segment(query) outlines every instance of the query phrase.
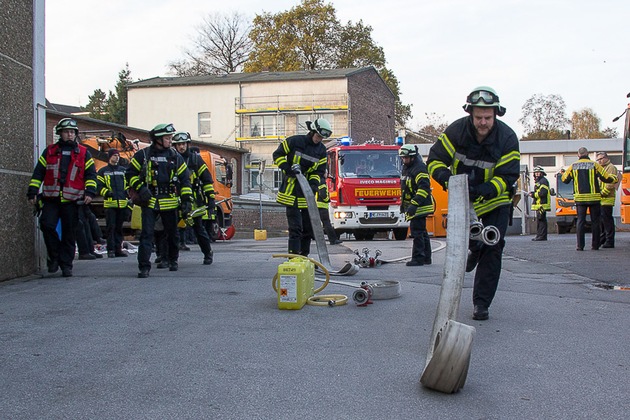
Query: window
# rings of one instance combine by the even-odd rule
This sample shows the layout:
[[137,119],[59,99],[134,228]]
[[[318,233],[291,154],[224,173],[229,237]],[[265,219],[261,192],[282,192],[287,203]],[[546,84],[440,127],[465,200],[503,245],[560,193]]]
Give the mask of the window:
[[260,189],[259,176],[259,170],[257,169],[250,169],[250,189],[258,191]]
[[250,136],[254,137],[275,136],[284,136],[284,115],[255,115],[250,117]]
[[219,182],[225,185],[227,185],[227,173],[225,164],[219,160],[215,161],[215,175],[216,179],[213,181]]
[[554,156],[537,156],[533,157],[533,166],[551,167],[555,167],[556,165],[556,157]]
[[622,164],[622,155],[611,155],[609,154],[608,156],[611,162],[612,163],[617,166],[621,166]]
[[273,187],[274,191],[275,191],[279,190],[282,180],[282,171],[280,170],[274,170],[274,182]]
[[313,121],[318,118],[324,118],[330,123],[334,133],[335,129],[334,128],[334,115],[330,113],[324,114],[299,114],[297,117],[297,134],[304,134],[308,133],[307,124],[306,126],[306,121]]
[[211,112],[199,112],[198,115],[198,133],[199,137],[206,137],[211,136]]

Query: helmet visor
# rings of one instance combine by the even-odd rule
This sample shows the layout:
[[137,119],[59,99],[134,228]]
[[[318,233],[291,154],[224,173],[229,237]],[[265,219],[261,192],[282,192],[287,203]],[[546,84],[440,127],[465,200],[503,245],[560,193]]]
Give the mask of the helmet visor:
[[467,98],[467,102],[473,105],[478,104],[482,102],[488,105],[499,104],[499,97],[493,93],[488,91],[481,90],[477,91],[471,93]]
[[174,135],[172,140],[174,144],[175,143],[181,143],[190,142],[191,140],[187,133],[178,133]]
[[325,139],[330,137],[332,135],[332,131],[325,128],[319,128],[317,131],[320,136]]
[[165,136],[173,133],[176,131],[173,125],[174,124],[169,124],[163,128],[162,132],[157,134],[158,135]]

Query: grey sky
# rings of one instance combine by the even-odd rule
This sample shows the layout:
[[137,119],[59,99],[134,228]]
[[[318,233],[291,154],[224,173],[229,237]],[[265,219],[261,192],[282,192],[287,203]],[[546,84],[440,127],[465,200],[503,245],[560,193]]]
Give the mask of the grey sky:
[[[630,55],[627,50],[626,29],[630,3],[625,1],[545,0],[389,0],[332,0],[341,22],[362,20],[373,28],[373,40],[384,49],[388,65],[399,79],[403,103],[412,104],[414,119],[409,125],[413,128],[425,122],[424,114],[433,112],[450,122],[465,115],[461,108],[469,91],[480,84],[494,87],[508,111],[503,120],[522,136],[522,128],[518,121],[523,103],[534,94],[558,94],[566,101],[568,117],[573,112],[589,106],[602,119],[602,128],[615,127],[622,135],[622,122],[610,122],[625,109],[628,101],[625,96],[630,90]],[[47,0],[46,5],[46,96],[52,102],[83,106],[95,89],[113,90],[120,70],[128,63],[134,80],[167,75],[167,62],[181,58],[183,48],[188,45],[203,17],[210,13],[239,11],[251,16],[264,10],[273,13],[293,7],[299,1],[275,0],[266,1],[166,0]]]

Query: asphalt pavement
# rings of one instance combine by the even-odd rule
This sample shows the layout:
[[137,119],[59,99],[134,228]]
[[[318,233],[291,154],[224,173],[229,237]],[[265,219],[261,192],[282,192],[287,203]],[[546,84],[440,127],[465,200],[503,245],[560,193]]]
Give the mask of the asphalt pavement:
[[[214,243],[215,262],[204,267],[198,246],[181,254],[177,273],[153,268],[149,279],[138,279],[136,257],[75,261],[74,276],[66,279],[59,274],[21,278],[0,283],[0,416],[4,419],[292,419],[296,418],[331,419],[551,419],[627,419],[630,408],[628,396],[630,372],[630,277],[630,233],[619,232],[615,249],[575,251],[575,235],[550,235],[548,242],[531,242],[532,236],[508,236],[501,279],[488,321],[472,321],[471,293],[472,273],[466,275],[457,321],[476,327],[469,370],[464,388],[456,394],[443,394],[420,386],[444,270],[444,239],[432,240],[435,251],[431,266],[407,267],[402,262],[362,269],[354,276],[333,279],[352,283],[400,280],[401,296],[359,308],[353,303],[333,307],[308,305],[299,310],[279,310],[271,281],[283,259],[271,255],[286,252],[286,238],[240,239]],[[359,242],[347,239],[343,244],[328,247],[333,265],[354,260],[353,249],[381,250],[383,260],[409,256],[412,241],[379,240]],[[330,283],[322,293],[352,295],[352,287]]]

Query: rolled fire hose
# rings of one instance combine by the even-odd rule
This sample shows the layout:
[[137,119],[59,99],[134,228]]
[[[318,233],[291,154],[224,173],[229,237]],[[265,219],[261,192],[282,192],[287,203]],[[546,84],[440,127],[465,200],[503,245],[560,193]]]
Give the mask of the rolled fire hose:
[[475,327],[456,322],[464,279],[470,227],[467,177],[463,175],[456,175],[449,179],[448,223],[446,253],[442,285],[425,366],[420,379],[421,384],[425,387],[446,393],[453,393],[459,391],[464,385],[467,376],[471,355],[472,344]]
[[[371,300],[380,300],[393,299],[401,296],[401,285],[399,281],[391,280],[381,281],[372,283],[366,281],[359,284],[333,280],[329,280],[329,283],[351,287],[355,289],[355,293],[360,293],[365,291],[362,287],[364,283],[370,287],[371,291]],[[319,278],[315,277],[315,281],[326,281]]]
[[[337,294],[325,295],[315,295],[320,292],[329,284],[330,278],[329,272],[323,264],[311,258],[295,254],[273,254],[272,258],[301,258],[309,260],[323,271],[325,275],[325,280],[321,287],[314,289],[314,295],[307,299],[307,304],[317,306],[340,306],[347,303],[348,297],[344,295]],[[276,293],[278,289],[277,283],[278,284],[279,279],[277,272],[272,279],[272,287]]]

